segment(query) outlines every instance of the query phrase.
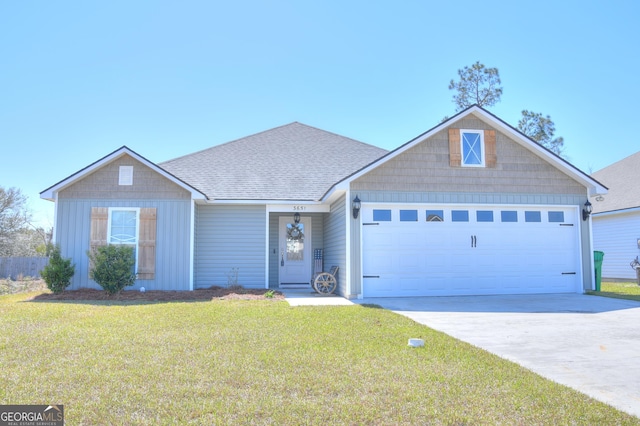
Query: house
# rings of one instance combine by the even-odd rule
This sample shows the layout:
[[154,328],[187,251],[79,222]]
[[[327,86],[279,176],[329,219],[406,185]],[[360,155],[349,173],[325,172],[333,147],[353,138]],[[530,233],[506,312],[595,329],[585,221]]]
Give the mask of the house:
[[237,271],[239,284],[252,288],[279,288],[291,285],[308,286],[314,269],[314,258],[321,248],[325,270],[339,265],[338,292],[346,297],[512,294],[583,292],[594,287],[590,219],[583,220],[582,211],[588,198],[607,193],[603,185],[536,143],[484,109],[474,105],[390,152],[297,122],[158,164],[124,146],[42,192],[41,197],[55,202],[55,240],[77,266],[71,289],[97,286],[89,279],[87,250],[108,243],[128,243],[136,245],[138,279],[135,287],[165,290],[189,290],[227,284],[230,273]]
[[630,262],[640,255],[640,151],[596,172],[592,176],[609,188],[608,195],[596,197],[593,206],[593,241],[594,249],[605,253],[602,266],[602,274],[603,278],[618,280],[636,280],[636,271],[630,267]]

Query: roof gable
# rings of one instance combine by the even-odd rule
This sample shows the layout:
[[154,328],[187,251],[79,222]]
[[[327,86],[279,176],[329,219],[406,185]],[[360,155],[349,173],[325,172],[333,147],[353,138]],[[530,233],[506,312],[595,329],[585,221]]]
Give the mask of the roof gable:
[[51,201],[55,200],[55,194],[79,181],[103,167],[127,155],[133,158],[190,193],[193,199],[206,199],[205,195],[197,189],[168,172],[159,166],[143,157],[127,147],[122,145],[122,147],[91,164],[41,192],[40,197]]
[[386,150],[296,122],[239,139],[198,152],[161,163],[162,167],[175,175],[199,188],[211,198],[221,200],[282,200],[317,201],[333,184],[385,154]]
[[605,196],[597,199],[593,204],[594,213],[606,212],[636,208],[640,207],[640,151],[594,173],[592,176],[602,182],[609,187],[609,193]]
[[589,195],[602,194],[606,193],[607,188],[599,182],[544,147],[540,145],[505,122],[481,107],[473,105],[420,135],[356,172],[337,184],[336,187],[347,184],[397,157],[445,129],[468,117],[473,116],[506,135],[521,146],[542,159],[584,186],[589,189]]

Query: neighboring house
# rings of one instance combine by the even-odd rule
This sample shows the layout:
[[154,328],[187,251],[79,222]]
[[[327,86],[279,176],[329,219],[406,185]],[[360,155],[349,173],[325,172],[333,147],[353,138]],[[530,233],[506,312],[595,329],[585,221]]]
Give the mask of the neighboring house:
[[136,246],[138,279],[135,289],[189,290],[227,284],[229,275],[238,267],[238,283],[251,288],[277,288],[289,285],[309,285],[314,268],[314,250],[323,249],[325,271],[339,265],[338,293],[351,298],[392,296],[509,294],[582,292],[594,287],[590,220],[582,221],[582,210],[587,198],[607,193],[605,187],[482,108],[472,106],[391,152],[305,125],[293,123],[156,165],[125,146],[42,192],[40,197],[56,201],[55,240],[77,266],[71,288],[98,287],[88,277],[87,249],[104,244],[126,241]]
[[594,249],[605,253],[602,268],[602,276],[609,279],[636,280],[635,270],[630,267],[631,261],[640,255],[640,151],[596,172],[592,176],[609,188],[608,195],[597,197],[593,203],[593,241]]

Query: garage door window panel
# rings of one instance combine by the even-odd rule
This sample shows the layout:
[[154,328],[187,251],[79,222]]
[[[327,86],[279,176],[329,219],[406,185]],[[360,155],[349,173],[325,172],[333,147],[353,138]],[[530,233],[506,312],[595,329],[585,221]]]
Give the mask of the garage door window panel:
[[400,221],[403,222],[417,222],[418,220],[418,215],[417,210],[400,210]]
[[426,210],[426,221],[429,222],[442,222],[444,221],[444,217],[443,210]]
[[391,210],[374,209],[373,212],[373,220],[376,221],[391,221],[392,219]]
[[477,222],[493,222],[494,220],[493,211],[488,211],[478,210],[476,213],[476,218]]
[[469,211],[465,210],[452,210],[451,213],[452,218],[452,222],[469,222]]
[[525,211],[525,222],[541,222],[541,212],[539,211]]
[[551,223],[560,223],[564,222],[564,212],[560,211],[549,211],[548,214],[548,221]]
[[501,211],[501,222],[518,222],[518,218],[517,211]]

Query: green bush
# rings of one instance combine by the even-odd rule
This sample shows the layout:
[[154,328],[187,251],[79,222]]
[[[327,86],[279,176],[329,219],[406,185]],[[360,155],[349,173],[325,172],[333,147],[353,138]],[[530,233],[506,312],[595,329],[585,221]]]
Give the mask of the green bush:
[[108,294],[113,295],[118,293],[125,288],[134,284],[136,277],[134,272],[135,260],[133,247],[124,245],[108,245],[98,247],[97,249],[88,253],[88,255],[93,265],[90,271],[90,278],[97,282]]
[[56,294],[63,292],[70,284],[71,279],[75,272],[75,265],[71,263],[71,259],[66,259],[62,258],[59,246],[54,246],[51,251],[49,258],[49,262],[41,272],[41,276],[44,280],[51,291]]

